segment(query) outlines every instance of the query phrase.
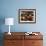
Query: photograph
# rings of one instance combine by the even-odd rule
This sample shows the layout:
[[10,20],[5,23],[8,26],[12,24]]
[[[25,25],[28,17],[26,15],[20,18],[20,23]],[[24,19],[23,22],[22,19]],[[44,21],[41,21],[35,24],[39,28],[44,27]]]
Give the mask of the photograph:
[[19,9],[19,23],[36,23],[36,9]]

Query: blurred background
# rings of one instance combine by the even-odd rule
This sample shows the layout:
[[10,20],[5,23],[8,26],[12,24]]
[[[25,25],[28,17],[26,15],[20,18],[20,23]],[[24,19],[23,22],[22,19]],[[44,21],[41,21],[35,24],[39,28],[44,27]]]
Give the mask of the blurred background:
[[[4,32],[8,32],[8,27],[9,26],[5,25],[5,18],[9,17],[13,17],[14,19],[14,24],[15,25],[11,26],[11,32],[41,32],[42,33],[44,37],[42,38],[44,39],[43,42],[44,44],[42,45],[46,46],[46,20],[45,22],[46,18],[46,0],[0,0],[0,46],[3,46],[3,36]],[[18,10],[20,9],[36,9],[36,23],[34,24],[21,24],[18,22],[19,18],[18,15],[19,17]]]

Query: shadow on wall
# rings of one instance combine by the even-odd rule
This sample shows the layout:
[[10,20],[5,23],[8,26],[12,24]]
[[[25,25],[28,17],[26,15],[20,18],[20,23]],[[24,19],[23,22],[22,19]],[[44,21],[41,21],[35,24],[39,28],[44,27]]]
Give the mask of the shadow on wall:
[[2,26],[5,22],[5,17],[4,16],[0,16],[0,46],[3,46],[3,38],[4,40],[3,35],[4,33],[2,31]]

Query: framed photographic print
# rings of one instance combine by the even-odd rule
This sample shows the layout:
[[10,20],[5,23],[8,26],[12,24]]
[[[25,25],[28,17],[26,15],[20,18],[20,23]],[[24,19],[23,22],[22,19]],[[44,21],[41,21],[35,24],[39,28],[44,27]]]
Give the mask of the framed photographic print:
[[19,23],[36,23],[36,9],[19,9]]

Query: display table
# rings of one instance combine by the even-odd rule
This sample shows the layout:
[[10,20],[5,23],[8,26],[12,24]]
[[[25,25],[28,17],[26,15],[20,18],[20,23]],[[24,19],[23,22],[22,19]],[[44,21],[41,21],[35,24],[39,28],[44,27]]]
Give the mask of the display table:
[[4,46],[43,46],[43,35],[39,32],[34,32],[32,33],[37,33],[39,35],[28,35],[24,34],[27,32],[11,32],[11,35],[8,35],[6,31],[4,34]]

